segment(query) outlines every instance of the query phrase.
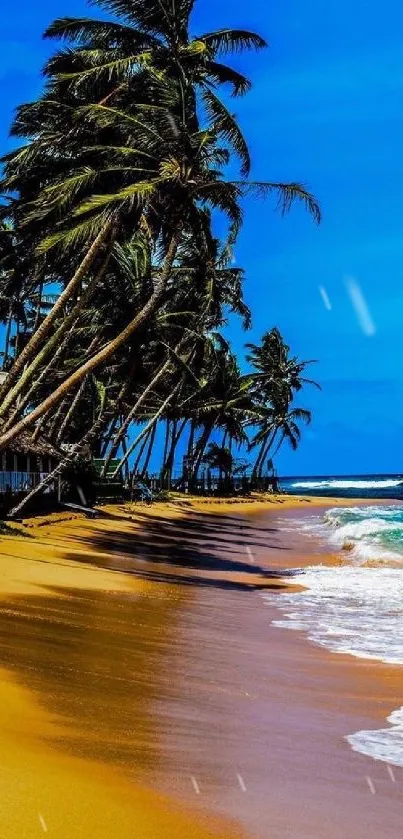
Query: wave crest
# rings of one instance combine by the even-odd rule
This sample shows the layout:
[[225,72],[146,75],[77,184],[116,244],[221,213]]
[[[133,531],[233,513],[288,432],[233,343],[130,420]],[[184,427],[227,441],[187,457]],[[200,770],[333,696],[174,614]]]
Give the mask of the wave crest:
[[345,738],[354,751],[371,757],[376,760],[381,760],[393,765],[403,767],[403,707],[390,714],[386,721],[391,724],[388,728],[377,730],[363,730],[356,733]]
[[402,480],[400,478],[396,479],[372,480],[356,480],[352,479],[348,480],[333,479],[329,479],[318,481],[298,481],[290,485],[294,489],[307,489],[305,490],[319,489],[350,490],[355,489],[360,490],[393,488],[403,484]]

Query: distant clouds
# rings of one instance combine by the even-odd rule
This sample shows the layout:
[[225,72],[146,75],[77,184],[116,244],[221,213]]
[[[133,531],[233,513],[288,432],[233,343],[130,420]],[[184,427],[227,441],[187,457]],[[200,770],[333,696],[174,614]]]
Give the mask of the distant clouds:
[[376,328],[366,298],[360,285],[353,277],[346,277],[345,282],[348,293],[359,324],[364,334],[368,337],[374,336],[376,332]]

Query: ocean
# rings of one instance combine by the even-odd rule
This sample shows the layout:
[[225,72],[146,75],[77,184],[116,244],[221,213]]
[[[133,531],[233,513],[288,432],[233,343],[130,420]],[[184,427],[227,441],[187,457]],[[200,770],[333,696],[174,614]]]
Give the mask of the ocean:
[[280,487],[289,494],[300,494],[327,497],[403,499],[403,475],[391,474],[393,475],[373,475],[339,476],[290,477],[280,479]]
[[[263,595],[283,611],[282,618],[275,621],[275,625],[305,632],[310,641],[335,653],[341,653],[403,667],[403,504],[391,504],[387,499],[403,498],[400,476],[359,476],[346,478],[290,479],[294,493],[348,497],[385,498],[385,504],[334,508],[296,520],[284,519],[284,529],[300,529],[312,543],[313,552],[317,551],[318,563],[306,568],[299,579],[305,590],[283,594],[280,602],[273,594]],[[390,764],[403,767],[403,706],[392,711],[381,730],[346,733],[346,740],[354,750]],[[340,564],[332,567],[321,564],[318,543],[340,557]]]

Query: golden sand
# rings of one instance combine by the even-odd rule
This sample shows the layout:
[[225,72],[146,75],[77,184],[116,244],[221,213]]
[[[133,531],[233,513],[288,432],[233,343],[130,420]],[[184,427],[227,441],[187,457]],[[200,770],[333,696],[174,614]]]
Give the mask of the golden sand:
[[[368,762],[363,757],[361,775],[355,775],[355,759],[343,743],[343,735],[384,719],[399,703],[401,671],[332,655],[308,645],[303,636],[270,628],[270,617],[250,590],[285,586],[283,580],[265,576],[262,560],[291,567],[309,560],[294,551],[284,551],[280,533],[266,521],[259,531],[259,513],[346,505],[346,500],[270,497],[264,503],[242,499],[221,503],[215,499],[176,499],[170,504],[104,506],[101,519],[89,520],[73,513],[27,520],[13,527],[31,537],[8,536],[0,538],[0,793],[0,836],[22,839],[48,834],[63,839],[90,837],[94,839],[223,839],[243,835],[234,822],[217,822],[195,806],[204,803],[192,787],[189,748],[197,777],[216,780],[226,792],[228,806],[223,809],[250,826],[256,821],[266,839],[298,834],[299,839],[328,835],[330,839],[368,837],[379,839],[379,823],[390,838],[400,815],[394,798],[386,798],[387,810],[371,810],[380,800],[367,802],[365,780]],[[244,765],[262,797],[240,795],[236,774]],[[332,775],[329,790],[318,794],[323,768],[323,740]],[[190,803],[190,811],[176,804],[175,800],[153,792],[150,787],[167,789]],[[256,566],[245,555],[245,538],[250,538],[256,554]],[[173,771],[162,767],[161,747],[173,763]],[[200,716],[187,724],[188,701]],[[364,823],[368,803],[372,827]],[[341,815],[345,805],[350,835]],[[322,727],[317,727],[317,713],[323,714]],[[185,647],[182,626],[188,627]],[[170,781],[155,784],[160,776]],[[292,823],[295,833],[285,834]],[[178,716],[183,705],[184,721]]]
[[199,838],[223,835],[218,832],[211,832],[175,810],[167,801],[134,784],[129,786],[125,779],[102,765],[68,757],[46,745],[46,740],[60,733],[57,726],[34,700],[30,692],[12,683],[6,672],[0,671],[0,700],[2,705],[0,791],[2,805],[0,809],[0,835],[12,839],[39,836],[46,832],[61,839],[83,838],[106,839],[113,837],[183,837],[194,836]]
[[[151,739],[147,715],[148,683],[152,692],[152,668],[157,666],[158,636],[162,624],[172,618],[161,606],[176,600],[160,589],[160,604],[157,611],[155,599],[141,611],[142,631],[135,627],[133,645],[126,650],[116,649],[116,611],[113,594],[119,593],[144,604],[157,587],[149,581],[101,568],[113,558],[113,535],[128,529],[133,533],[132,511],[108,509],[118,519],[93,522],[74,516],[55,515],[47,519],[28,520],[15,528],[29,533],[31,538],[6,536],[0,539],[0,592],[3,603],[0,615],[1,658],[8,668],[0,670],[0,796],[0,836],[10,839],[28,839],[48,833],[60,839],[129,839],[200,839],[241,836],[233,827],[200,814],[189,816],[169,800],[150,791],[138,779],[130,783],[119,767],[119,759],[128,745],[140,756]],[[88,684],[82,684],[87,668],[94,668],[92,643],[101,632],[104,645],[94,657],[105,671],[105,684],[95,692],[91,686],[92,669]],[[130,702],[135,703],[138,732],[120,731],[117,721]],[[123,694],[116,694],[116,685],[126,672],[144,674],[144,687],[135,680]],[[112,545],[111,550],[98,551],[89,547],[95,531],[105,535]],[[80,633],[75,650],[73,632]],[[152,756],[143,754],[145,767]],[[114,685],[115,693],[108,694],[110,684]],[[124,615],[129,626],[131,612]],[[66,674],[57,671],[66,664]],[[133,608],[133,622],[137,614]]]

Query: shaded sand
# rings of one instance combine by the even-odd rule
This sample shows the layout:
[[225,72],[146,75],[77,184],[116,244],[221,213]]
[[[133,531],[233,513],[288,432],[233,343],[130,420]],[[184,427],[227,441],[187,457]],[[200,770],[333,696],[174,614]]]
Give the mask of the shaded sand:
[[[6,805],[0,810],[1,835],[24,838],[44,835],[43,820],[50,835],[61,837],[168,837],[246,836],[267,839],[399,839],[403,817],[403,770],[395,769],[395,784],[383,764],[353,753],[343,737],[362,728],[383,728],[386,716],[403,702],[402,670],[331,654],[309,644],[303,634],[273,627],[270,622],[282,613],[262,600],[262,591],[274,589],[280,605],[284,571],[319,559],[302,550],[300,534],[283,533],[275,515],[292,517],[313,502],[281,498],[277,503],[224,505],[214,503],[104,508],[104,518],[92,522],[74,517],[26,522],[33,539],[5,538],[0,541],[0,585],[4,593],[0,615],[0,696],[2,700],[0,785]],[[212,822],[205,811],[238,824]],[[324,499],[321,506],[335,506],[333,499]]]
[[[114,554],[90,549],[87,522],[78,520],[55,520],[48,530],[38,521],[27,522],[36,539],[2,538],[0,542],[0,583],[3,598],[0,609],[0,679],[0,792],[3,800],[0,810],[0,836],[22,839],[47,834],[63,839],[72,837],[162,839],[233,837],[242,835],[226,820],[205,816],[198,807],[191,816],[170,799],[146,788],[147,776],[158,759],[157,730],[149,705],[158,692],[159,660],[167,644],[173,643],[171,628],[180,605],[179,589],[171,596],[168,588],[102,568]],[[109,522],[105,532],[113,539],[113,525]],[[123,524],[119,517],[116,527],[120,534]]]

